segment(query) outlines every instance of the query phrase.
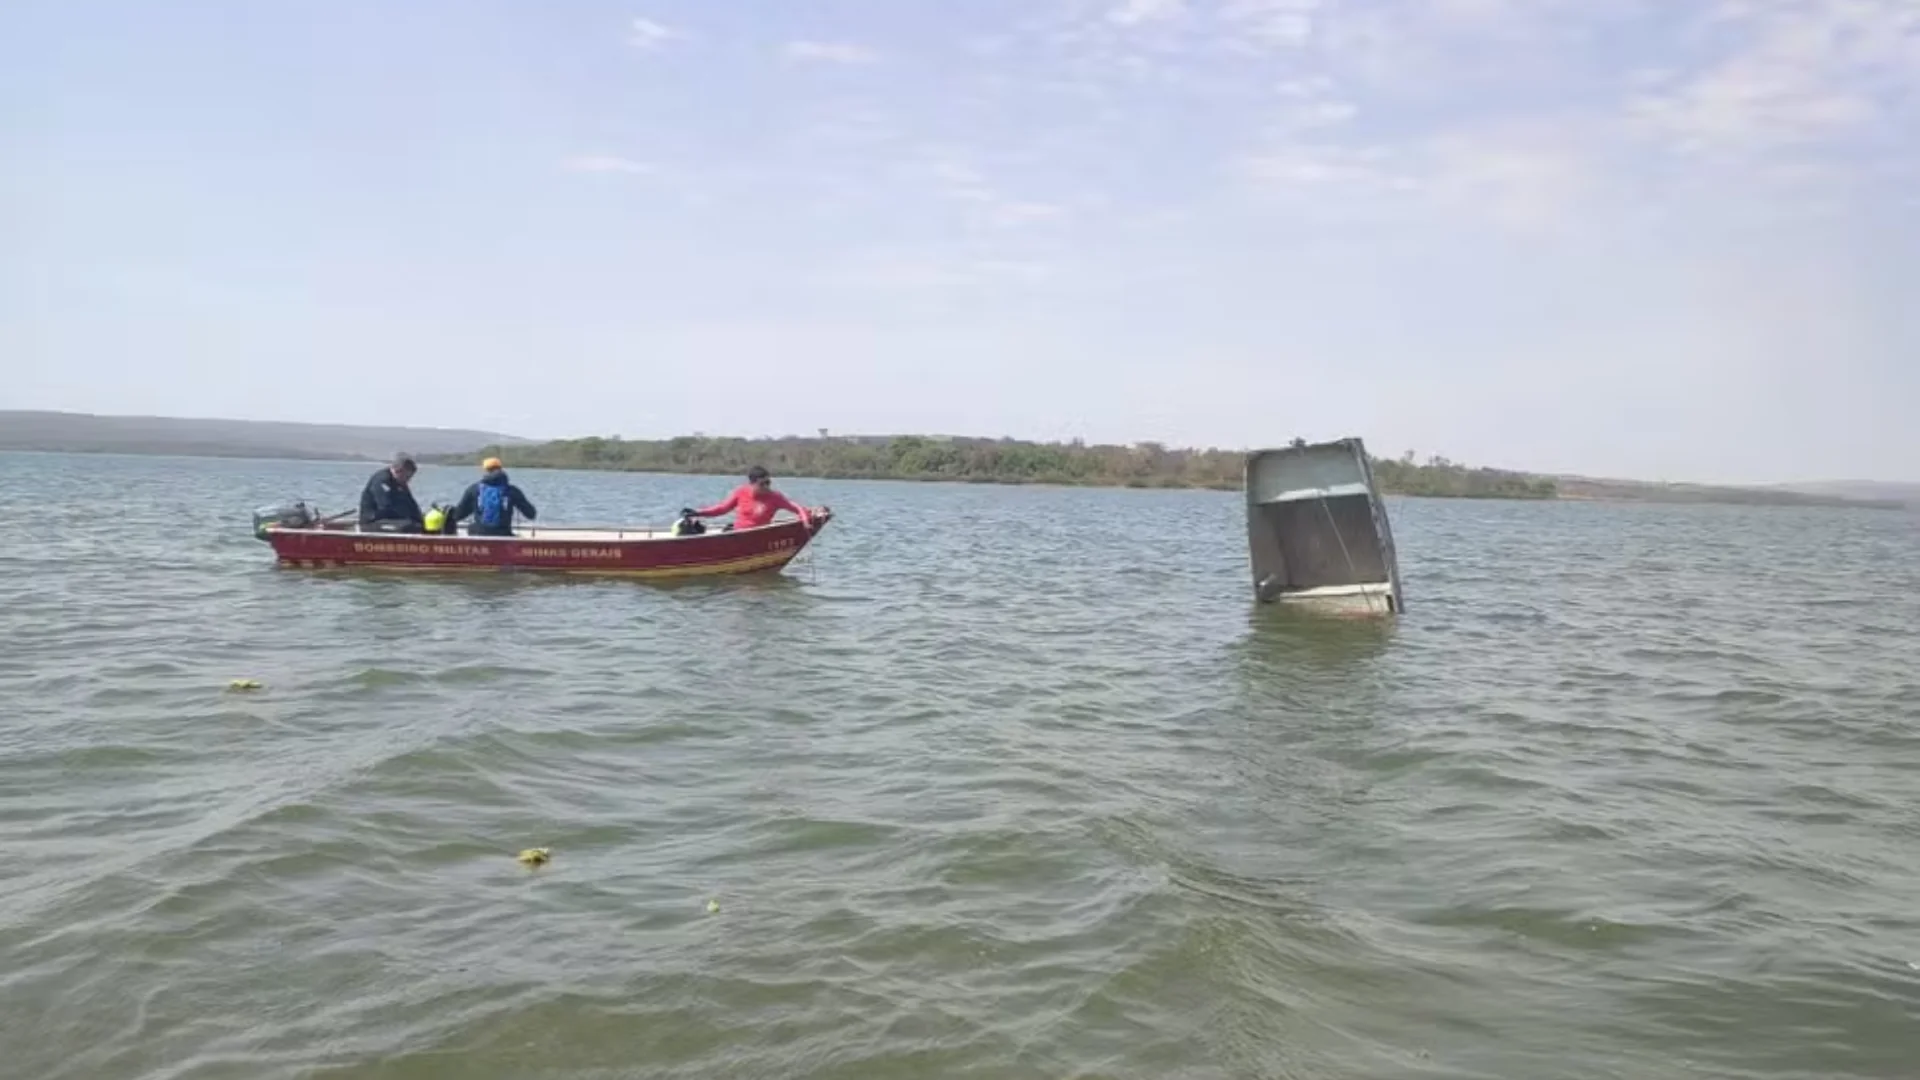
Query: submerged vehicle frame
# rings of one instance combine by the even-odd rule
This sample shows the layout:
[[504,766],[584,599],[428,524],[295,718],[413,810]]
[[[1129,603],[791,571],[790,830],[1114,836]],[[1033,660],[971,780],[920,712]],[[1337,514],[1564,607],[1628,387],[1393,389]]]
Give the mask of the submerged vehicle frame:
[[1376,488],[1363,441],[1356,437],[1336,441],[1256,451],[1246,459],[1245,480],[1250,558],[1256,602],[1296,604],[1342,613],[1392,615],[1404,610],[1395,549],[1385,507]]

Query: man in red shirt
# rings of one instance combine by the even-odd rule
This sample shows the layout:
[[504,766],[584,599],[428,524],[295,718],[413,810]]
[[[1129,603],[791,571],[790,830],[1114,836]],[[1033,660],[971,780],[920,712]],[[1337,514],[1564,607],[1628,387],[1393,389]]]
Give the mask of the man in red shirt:
[[757,528],[771,523],[779,510],[786,510],[798,516],[804,525],[811,526],[812,518],[808,510],[795,504],[772,488],[770,476],[765,468],[755,465],[747,475],[747,483],[734,491],[724,502],[708,508],[692,511],[692,516],[699,518],[720,517],[730,512],[735,515],[734,526],[737,530]]

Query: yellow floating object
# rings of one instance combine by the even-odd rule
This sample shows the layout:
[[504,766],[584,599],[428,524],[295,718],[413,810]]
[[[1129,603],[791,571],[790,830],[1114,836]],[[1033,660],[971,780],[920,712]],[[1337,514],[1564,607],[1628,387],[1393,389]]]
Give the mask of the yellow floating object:
[[526,866],[533,867],[544,865],[550,861],[550,849],[543,847],[525,849],[518,854],[517,860]]
[[228,689],[232,691],[247,691],[261,689],[264,684],[258,680],[250,679],[234,679],[229,682]]
[[423,525],[426,532],[432,534],[437,534],[443,531],[446,515],[442,510],[436,508],[428,511],[424,516]]
[[717,914],[721,909],[718,899],[709,899],[707,906],[707,911],[711,914]]

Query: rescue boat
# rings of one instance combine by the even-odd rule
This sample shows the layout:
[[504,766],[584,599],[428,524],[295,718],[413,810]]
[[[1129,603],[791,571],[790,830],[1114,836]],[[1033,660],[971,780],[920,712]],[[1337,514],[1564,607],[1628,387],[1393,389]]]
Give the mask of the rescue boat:
[[255,512],[255,535],[271,546],[280,567],[304,569],[371,568],[410,571],[534,572],[605,575],[660,579],[775,572],[789,564],[833,518],[830,508],[810,509],[811,523],[788,518],[755,528],[679,534],[672,528],[626,527],[593,528],[521,526],[509,537],[392,533],[360,530],[356,524],[317,517],[303,502]]

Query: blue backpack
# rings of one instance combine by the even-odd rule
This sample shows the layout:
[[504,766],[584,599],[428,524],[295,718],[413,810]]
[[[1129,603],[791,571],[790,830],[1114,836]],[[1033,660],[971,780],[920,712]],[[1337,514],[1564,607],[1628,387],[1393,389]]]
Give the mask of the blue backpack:
[[496,528],[507,523],[511,510],[507,484],[481,484],[478,503],[478,517],[483,527]]

